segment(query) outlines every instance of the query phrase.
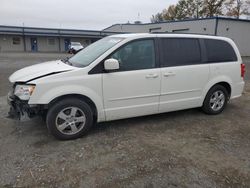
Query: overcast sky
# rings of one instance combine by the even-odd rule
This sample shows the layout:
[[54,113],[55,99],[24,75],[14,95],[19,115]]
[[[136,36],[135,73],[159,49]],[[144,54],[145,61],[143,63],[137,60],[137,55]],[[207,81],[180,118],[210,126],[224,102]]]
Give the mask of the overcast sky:
[[87,29],[92,29],[99,30],[116,23],[120,23],[133,22],[138,19],[138,13],[140,14],[139,19],[143,22],[150,22],[150,16],[162,10],[169,5],[174,3],[178,0],[0,0],[0,25],[13,25],[22,26],[23,24],[26,26],[43,27],[64,28]]

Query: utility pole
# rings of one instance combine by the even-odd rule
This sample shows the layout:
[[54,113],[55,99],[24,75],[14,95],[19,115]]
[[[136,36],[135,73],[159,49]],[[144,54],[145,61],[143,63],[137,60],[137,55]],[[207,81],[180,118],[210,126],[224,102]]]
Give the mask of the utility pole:
[[26,41],[25,34],[24,25],[24,21],[22,24],[23,29],[22,27],[23,40],[24,49],[25,53],[27,51],[26,48]]

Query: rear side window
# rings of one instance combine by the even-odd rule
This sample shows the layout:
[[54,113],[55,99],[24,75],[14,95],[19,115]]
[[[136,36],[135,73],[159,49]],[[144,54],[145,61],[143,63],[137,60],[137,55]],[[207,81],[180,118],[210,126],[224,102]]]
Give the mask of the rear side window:
[[214,62],[224,62],[237,61],[237,57],[235,52],[232,46],[227,42],[222,40],[206,39],[205,40],[205,45],[207,54],[207,58],[209,63]]
[[200,64],[201,62],[201,53],[199,41],[198,39],[186,38],[164,38],[162,39],[161,40],[161,67],[181,66],[195,64]]

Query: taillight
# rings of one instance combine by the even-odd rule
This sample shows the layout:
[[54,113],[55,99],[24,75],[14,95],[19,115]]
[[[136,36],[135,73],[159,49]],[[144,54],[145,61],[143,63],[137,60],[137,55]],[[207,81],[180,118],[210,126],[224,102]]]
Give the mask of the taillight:
[[244,78],[246,70],[245,64],[242,63],[241,66],[241,77]]

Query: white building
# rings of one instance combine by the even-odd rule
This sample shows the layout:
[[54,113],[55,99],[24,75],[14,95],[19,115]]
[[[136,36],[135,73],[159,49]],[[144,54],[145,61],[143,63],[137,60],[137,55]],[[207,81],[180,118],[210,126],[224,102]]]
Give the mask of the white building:
[[18,51],[20,52],[24,51],[31,52],[66,52],[70,41],[80,42],[85,46],[103,37],[118,33],[142,33],[155,32],[164,33],[168,32],[183,33],[190,33],[214,35],[229,37],[235,41],[239,48],[242,56],[250,56],[250,20],[216,17],[211,18],[191,19],[176,21],[171,21],[156,23],[134,24],[115,24],[101,31],[83,30],[62,29],[42,28],[23,27],[7,26],[0,26],[0,52],[14,52]]
[[24,27],[8,26],[0,26],[0,53],[3,52],[64,52],[68,50],[69,44],[71,42],[80,42],[84,46],[88,45],[103,37],[114,34],[116,33],[111,32],[98,31],[88,30],[80,30],[66,29],[44,28]]
[[219,17],[212,18],[190,19],[185,20],[175,21],[170,21],[157,23],[135,24],[116,24],[109,27],[102,31],[115,32],[135,33],[161,32],[190,33],[200,34],[215,35],[228,37],[234,40],[238,46],[242,56],[250,56],[250,20]]

